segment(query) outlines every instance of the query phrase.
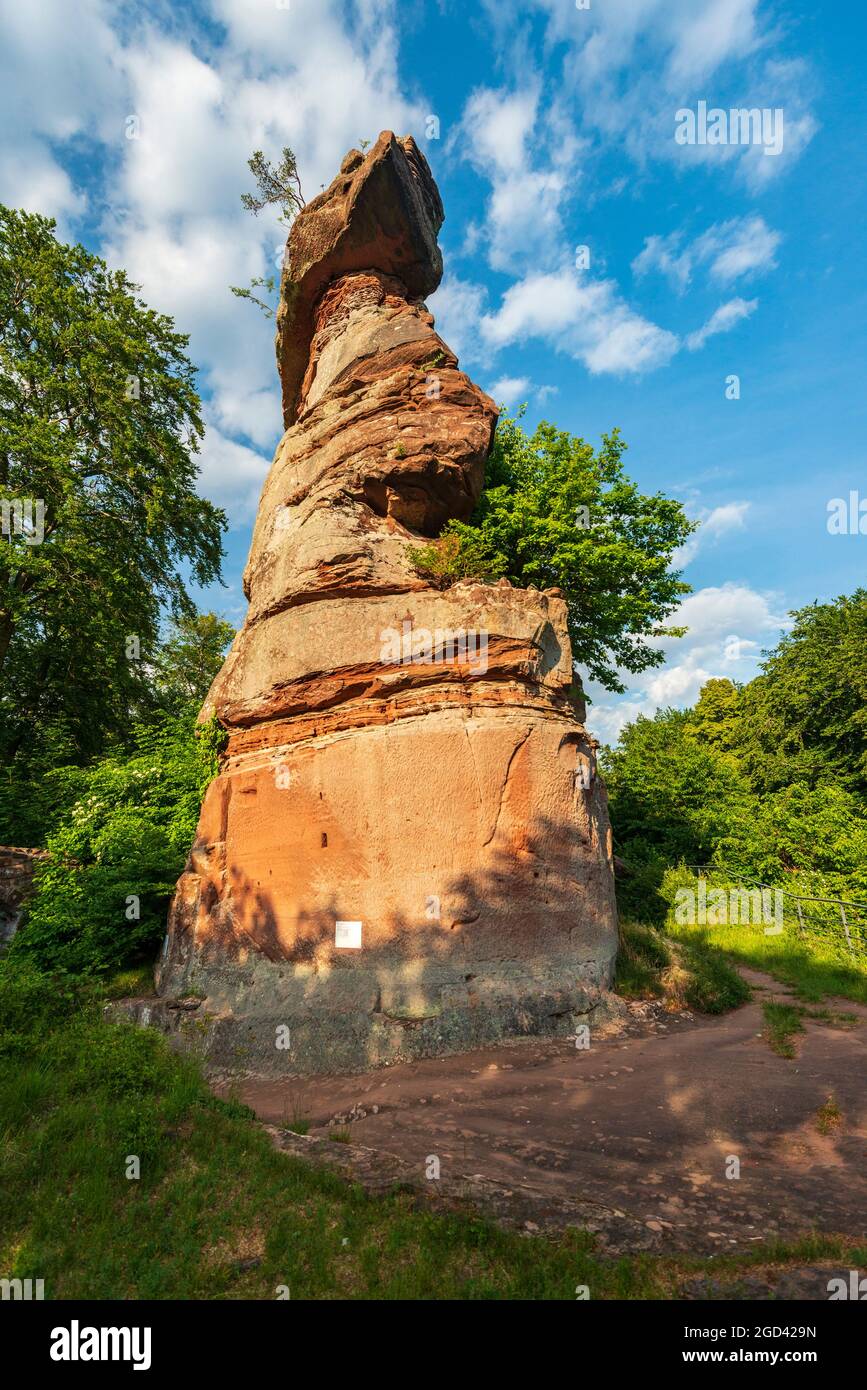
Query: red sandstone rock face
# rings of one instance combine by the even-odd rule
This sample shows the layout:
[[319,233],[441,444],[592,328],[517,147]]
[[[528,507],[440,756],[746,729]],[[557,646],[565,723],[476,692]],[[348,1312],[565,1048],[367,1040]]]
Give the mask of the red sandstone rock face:
[[349,151],[333,184],[306,207],[294,224],[288,245],[281,287],[281,303],[277,320],[277,357],[283,386],[285,426],[295,422],[299,387],[307,369],[312,313],[325,285],[345,274],[375,268],[399,277],[408,296],[422,297],[435,291],[442,275],[442,261],[436,238],[444,216],[441,200],[425,159],[410,136],[400,141],[390,132],[383,132],[366,157],[357,150]]
[[[515,1032],[563,1030],[598,1002],[598,987],[608,984],[617,936],[605,792],[572,690],[573,674],[562,595],[465,582],[440,593],[418,578],[406,548],[436,534],[450,517],[468,518],[481,489],[496,417],[494,404],[461,372],[419,295],[435,289],[441,271],[436,236],[443,210],[427,165],[414,143],[385,132],[366,158],[352,151],[338,179],[298,217],[290,236],[277,339],[288,425],[262,493],[244,582],[250,609],[202,713],[216,714],[230,735],[220,775],[208,791],[188,867],[178,886],[158,981],[162,993],[204,990],[210,1009],[236,1021],[262,1064],[300,1070],[350,1070],[392,1058],[450,1049]],[[281,1023],[292,1032],[290,1055],[273,1044]]]

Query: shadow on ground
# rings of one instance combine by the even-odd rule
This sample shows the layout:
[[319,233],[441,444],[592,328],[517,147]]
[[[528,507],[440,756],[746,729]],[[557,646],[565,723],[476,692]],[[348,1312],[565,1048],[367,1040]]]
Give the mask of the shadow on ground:
[[[867,1236],[867,1009],[843,1000],[825,1005],[833,1020],[806,1018],[793,1060],[773,1052],[764,1036],[763,999],[787,1000],[786,990],[758,972],[744,971],[755,990],[753,1002],[721,1018],[666,1014],[658,1004],[630,1004],[628,1019],[592,1034],[587,1051],[568,1040],[533,1040],[400,1065],[359,1076],[284,1079],[254,1077],[215,1084],[251,1105],[262,1119],[282,1130],[304,1119],[312,1139],[326,1140],[337,1130],[355,1146],[379,1152],[383,1174],[391,1163],[428,1184],[431,1156],[439,1160],[440,1181],[458,1191],[486,1184],[514,1199],[528,1229],[582,1223],[580,1205],[608,1215],[621,1235],[608,1241],[612,1248],[743,1254],[754,1244],[818,1233],[862,1240]],[[312,1145],[335,1158],[347,1145]]]

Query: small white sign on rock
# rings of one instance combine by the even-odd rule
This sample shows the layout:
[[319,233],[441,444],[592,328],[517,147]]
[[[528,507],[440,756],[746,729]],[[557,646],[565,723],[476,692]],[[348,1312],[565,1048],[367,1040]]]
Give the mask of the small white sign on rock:
[[343,949],[360,949],[362,944],[362,921],[337,921],[335,931],[335,947]]

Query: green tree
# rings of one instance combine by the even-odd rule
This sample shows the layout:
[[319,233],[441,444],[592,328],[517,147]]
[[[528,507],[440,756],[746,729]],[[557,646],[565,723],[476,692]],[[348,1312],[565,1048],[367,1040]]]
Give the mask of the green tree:
[[708,863],[729,827],[735,808],[751,809],[756,801],[744,776],[725,755],[701,739],[696,733],[691,712],[667,709],[650,719],[643,716],[623,728],[616,750],[604,749],[601,764],[609,792],[615,843],[628,860],[640,846],[642,855],[653,854],[669,865],[684,860],[689,863]]
[[[279,207],[281,214],[280,220],[288,227],[305,204],[295,155],[289,147],[284,147],[279,161],[273,166],[261,150],[257,150],[247,162],[256,182],[256,193],[242,193],[241,198],[242,206],[256,215],[267,207]],[[233,295],[256,304],[268,318],[274,317],[275,308],[253,292],[262,288],[272,297],[277,287],[276,278],[272,275],[265,277],[253,277],[249,287],[229,286]]]
[[543,422],[528,436],[515,418],[501,419],[487,467],[484,491],[470,523],[448,522],[441,542],[414,552],[414,561],[421,572],[434,572],[437,552],[455,536],[461,542],[450,569],[453,578],[462,577],[467,568],[485,578],[504,576],[517,586],[560,587],[566,596],[573,658],[609,690],[623,691],[617,668],[635,673],[662,663],[665,653],[646,639],[682,634],[684,629],[664,625],[688,587],[670,567],[674,553],[694,528],[679,502],[659,494],[643,495],[623,472],[622,457],[626,446],[616,430],[604,438],[598,451],[582,439]]
[[[123,738],[110,739],[102,757],[93,759],[89,768],[82,768],[76,747],[59,722],[48,722],[35,746],[21,751],[17,758],[0,762],[0,843],[44,846],[59,828],[88,783],[92,767],[121,766],[155,738],[168,757],[175,757],[179,742],[188,739],[207,691],[223,662],[225,648],[234,633],[232,627],[213,613],[199,613],[174,620],[158,647],[155,658],[144,664],[146,684],[136,692],[136,702],[129,712],[130,723]],[[180,726],[181,736],[167,739],[165,730],[174,722]]]
[[744,703],[742,689],[729,679],[715,678],[706,682],[702,688],[696,705],[691,714],[690,723],[697,737],[718,751],[734,756],[743,749],[747,732],[745,728]]
[[826,603],[813,603],[793,613],[793,627],[764,662],[762,674],[744,690],[745,721],[750,737],[744,751],[745,766],[757,787],[772,791],[800,781],[811,786],[838,784],[864,796],[867,791],[867,589],[858,589],[854,594]]
[[789,886],[794,893],[848,898],[867,902],[867,819],[863,802],[840,786],[827,785],[811,788],[802,783],[794,783],[733,809],[728,826],[719,838],[713,858],[719,864],[762,882]]
[[154,664],[153,679],[156,696],[162,706],[171,711],[178,712],[189,706],[196,708],[200,706],[223,663],[226,648],[234,635],[233,626],[213,613],[207,612],[176,618],[167,637],[160,647]]
[[[91,757],[109,737],[128,732],[129,711],[141,701],[147,662],[156,652],[162,612],[192,613],[184,575],[204,585],[219,577],[225,514],[195,493],[197,453],[203,430],[186,336],[176,332],[170,319],[145,307],[123,271],[113,271],[83,247],[62,244],[47,218],[0,207],[0,500],[5,528],[0,538],[0,754],[6,759],[31,746],[50,727],[76,757]],[[29,503],[44,509],[39,536],[17,524],[16,510]]]
[[756,804],[748,784],[729,756],[699,738],[694,727],[691,711],[661,710],[652,719],[641,717],[623,728],[616,749],[603,748],[599,762],[608,787],[615,850],[626,862],[627,876],[617,885],[621,910],[642,920],[662,921],[668,904],[660,892],[667,869],[682,862],[696,864],[712,862],[720,842],[727,833],[734,818]]
[[290,147],[284,147],[279,161],[273,166],[261,150],[257,150],[248,161],[248,166],[255,178],[257,189],[255,194],[245,193],[241,195],[242,206],[256,215],[266,207],[275,206],[280,207],[283,221],[290,222],[295,214],[305,206],[296,158]]

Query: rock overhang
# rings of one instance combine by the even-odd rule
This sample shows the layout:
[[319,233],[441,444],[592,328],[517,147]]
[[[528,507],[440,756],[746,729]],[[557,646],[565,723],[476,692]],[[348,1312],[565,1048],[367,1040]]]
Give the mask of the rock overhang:
[[425,157],[411,136],[398,137],[386,129],[366,154],[350,150],[333,182],[298,214],[290,230],[281,276],[281,296],[277,316],[276,351],[283,392],[284,424],[287,428],[297,417],[299,392],[306,370],[315,303],[329,283],[340,276],[373,268],[400,280],[409,299],[423,299],[438,287],[442,274],[442,258],[436,239],[444,218],[442,203]]

